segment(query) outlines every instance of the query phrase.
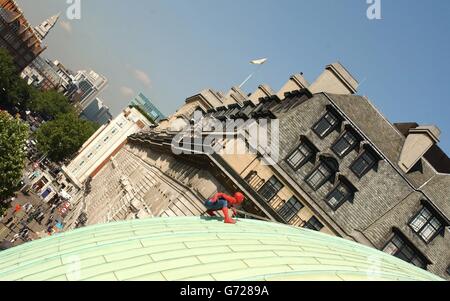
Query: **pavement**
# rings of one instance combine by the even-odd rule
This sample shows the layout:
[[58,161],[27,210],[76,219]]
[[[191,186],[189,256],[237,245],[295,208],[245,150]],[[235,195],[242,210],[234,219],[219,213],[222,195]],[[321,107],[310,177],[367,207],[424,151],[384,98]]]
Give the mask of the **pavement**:
[[[26,242],[34,240],[48,236],[48,230],[50,226],[55,226],[58,219],[63,222],[63,218],[60,214],[59,207],[52,206],[52,204],[46,203],[37,195],[31,192],[27,195],[19,192],[0,222],[0,242],[11,242],[13,246],[17,246]],[[23,229],[29,229],[29,235],[26,237],[16,237]],[[40,212],[44,214],[43,219],[39,222],[32,216]],[[33,206],[29,212],[26,212],[24,206],[29,203]],[[22,209],[16,213],[16,205],[20,205]]]

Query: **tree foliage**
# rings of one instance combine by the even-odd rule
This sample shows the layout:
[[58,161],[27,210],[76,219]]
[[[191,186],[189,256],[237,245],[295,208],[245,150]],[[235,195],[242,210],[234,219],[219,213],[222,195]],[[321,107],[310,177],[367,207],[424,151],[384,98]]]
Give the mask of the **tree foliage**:
[[6,50],[0,47],[0,102],[7,104],[8,102],[8,93],[12,88],[18,79],[19,77],[17,73],[18,72],[12,58]]
[[32,111],[36,112],[47,119],[54,119],[60,114],[64,114],[69,113],[74,111],[73,107],[65,96],[57,91],[52,90],[50,91],[45,91],[37,93],[33,99],[30,107]]
[[29,106],[33,97],[38,91],[33,87],[28,85],[26,81],[19,76],[19,73],[14,63],[12,58],[6,50],[0,47],[0,103],[4,105],[7,108],[12,106],[16,106],[21,110],[26,110]]
[[36,133],[36,137],[39,151],[44,154],[47,154],[48,158],[56,162],[60,162],[73,156],[81,147],[88,138],[98,129],[98,125],[92,122],[80,119],[75,113],[72,112],[58,115],[55,120],[47,122],[40,127]]
[[18,184],[22,178],[26,154],[24,149],[29,132],[28,126],[19,119],[13,117],[5,111],[0,111],[0,200],[3,200],[12,195],[18,187]]

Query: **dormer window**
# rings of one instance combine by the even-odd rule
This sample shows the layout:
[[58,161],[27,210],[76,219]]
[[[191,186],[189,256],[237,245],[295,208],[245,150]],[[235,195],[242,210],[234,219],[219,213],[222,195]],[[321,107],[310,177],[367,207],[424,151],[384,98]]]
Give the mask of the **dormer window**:
[[377,162],[377,158],[376,157],[371,151],[365,150],[356,160],[353,164],[352,163],[351,169],[355,175],[361,178],[366,174],[375,166]]
[[358,144],[358,140],[355,134],[351,131],[346,131],[335,143],[332,147],[333,152],[341,158],[342,158],[352,151],[356,146]]
[[428,265],[432,263],[406,238],[406,236],[397,229],[394,229],[394,235],[391,239],[386,245],[383,250],[384,252],[401,259],[414,265],[421,268],[426,270]]
[[444,228],[443,224],[437,216],[432,213],[432,211],[425,207],[423,207],[410,223],[410,226],[415,233],[422,239],[427,243],[429,243],[440,233],[441,233]]
[[321,231],[324,227],[324,225],[314,216],[310,218],[310,220],[302,227],[304,228],[316,231]]
[[330,207],[334,210],[337,210],[343,204],[351,198],[354,193],[354,192],[350,187],[350,186],[342,182],[340,182],[328,195],[326,198],[326,201]]
[[292,169],[297,170],[300,168],[313,158],[317,151],[316,150],[308,141],[302,141],[300,145],[290,154],[286,160],[286,161]]
[[321,187],[335,175],[339,168],[337,161],[335,159],[326,157],[322,157],[319,165],[307,176],[305,180],[310,187],[315,191],[319,190]]
[[337,116],[333,112],[329,111],[314,125],[313,130],[320,138],[324,138],[330,134],[338,125],[339,124],[339,120]]

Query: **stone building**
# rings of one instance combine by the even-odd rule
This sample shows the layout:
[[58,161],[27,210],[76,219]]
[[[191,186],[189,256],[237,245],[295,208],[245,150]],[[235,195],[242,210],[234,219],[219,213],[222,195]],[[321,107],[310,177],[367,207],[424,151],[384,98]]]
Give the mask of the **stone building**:
[[[293,75],[277,94],[264,84],[249,96],[236,87],[226,94],[207,89],[192,97],[171,117],[161,121],[158,127],[129,137],[128,142],[92,179],[92,192],[85,197],[88,225],[146,216],[168,216],[199,215],[205,212],[202,202],[218,191],[242,191],[248,198],[240,212],[241,216],[263,219],[311,229],[352,240],[384,251],[449,280],[450,242],[448,230],[450,211],[450,160],[438,146],[440,131],[436,126],[421,126],[414,123],[392,124],[377,110],[367,98],[355,95],[359,84],[340,63],[328,65],[320,77],[310,85],[301,74]],[[271,160],[270,149],[243,136],[239,128],[230,136],[219,136],[208,144],[202,138],[208,133],[185,130],[192,124],[196,125],[194,111],[203,111],[203,117],[222,122],[240,119],[255,123],[259,129],[258,120],[268,120],[269,125],[277,123],[280,135],[271,135],[270,144],[279,146],[277,159]],[[243,144],[253,151],[241,154],[230,154],[223,150]],[[218,151],[211,153],[197,150],[199,145],[213,148]],[[180,137],[192,143],[173,147]],[[177,155],[177,150],[185,151]]]
[[12,57],[19,71],[21,71],[26,67],[47,48],[43,44],[42,46],[41,35],[34,30],[30,25],[21,10],[14,0],[0,0],[0,48],[6,49]]

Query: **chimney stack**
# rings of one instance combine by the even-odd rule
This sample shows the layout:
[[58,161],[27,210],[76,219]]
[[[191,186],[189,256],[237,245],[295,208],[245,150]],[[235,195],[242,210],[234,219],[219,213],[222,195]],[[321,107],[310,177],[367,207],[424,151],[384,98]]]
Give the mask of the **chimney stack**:
[[357,80],[347,71],[343,65],[337,62],[332,64],[328,65],[325,70],[314,83],[310,86],[310,90],[313,94],[318,93],[324,92],[328,93],[345,95],[354,94],[357,92],[358,84]]
[[291,92],[303,89],[309,87],[309,84],[305,78],[304,79],[303,73],[299,74],[296,74],[290,77],[289,81],[285,84],[277,94],[278,98],[282,100],[285,98],[285,94]]
[[410,129],[401,153],[399,163],[400,168],[407,174],[419,161],[427,152],[430,148],[439,142],[440,135],[441,133],[440,129],[433,125],[428,126],[420,126],[416,128]]

